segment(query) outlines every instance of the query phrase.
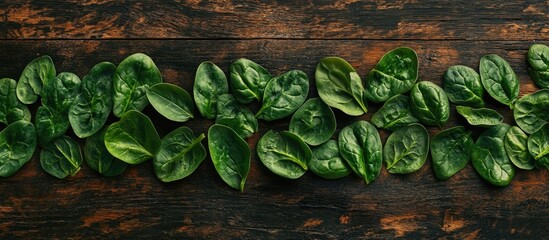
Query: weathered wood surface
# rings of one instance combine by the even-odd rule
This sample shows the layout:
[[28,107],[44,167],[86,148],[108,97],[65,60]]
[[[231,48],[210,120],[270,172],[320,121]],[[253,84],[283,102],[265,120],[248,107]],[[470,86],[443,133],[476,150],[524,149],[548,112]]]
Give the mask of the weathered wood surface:
[[[174,183],[162,183],[156,179],[150,162],[130,167],[127,172],[116,178],[101,177],[86,166],[74,177],[61,180],[49,176],[40,167],[37,150],[35,158],[12,177],[0,180],[0,239],[39,238],[155,238],[159,237],[229,239],[251,238],[284,239],[339,239],[404,237],[411,238],[447,238],[451,239],[498,238],[539,239],[549,235],[549,171],[518,171],[509,188],[496,188],[483,181],[470,165],[447,181],[438,181],[433,176],[429,160],[419,172],[402,176],[391,175],[383,169],[380,177],[369,186],[353,176],[338,180],[325,180],[308,173],[298,180],[285,180],[274,175],[262,165],[253,150],[251,171],[243,193],[231,189],[218,177],[209,156],[192,176]],[[79,1],[54,2],[46,4],[26,2],[1,4],[0,17],[0,77],[18,78],[25,65],[36,56],[46,54],[53,57],[58,72],[71,71],[82,77],[96,62],[107,61],[118,63],[133,52],[144,52],[153,58],[167,82],[178,84],[190,92],[196,68],[202,61],[212,60],[226,72],[230,63],[240,57],[252,59],[276,74],[292,69],[304,70],[312,80],[318,59],[335,54],[348,60],[363,78],[385,52],[399,46],[409,46],[417,51],[420,62],[420,79],[440,84],[443,72],[451,65],[460,64],[478,68],[478,61],[483,54],[496,53],[508,60],[521,80],[521,95],[537,90],[527,74],[525,56],[528,48],[534,41],[549,44],[547,2],[465,3],[400,1],[395,3],[348,1],[255,3],[250,5],[233,1],[216,4],[201,1],[180,3],[162,2],[139,4],[98,1],[87,3]],[[153,120],[161,136],[182,125],[165,120],[149,106],[145,111]],[[286,130],[289,119],[273,122],[260,122],[260,132],[247,140],[253,148],[261,135],[269,129]],[[370,103],[370,112],[361,117],[349,117],[337,111],[338,129],[359,119],[368,119],[381,105]],[[213,122],[199,118],[184,123],[197,133],[205,132]],[[514,123],[509,108],[490,100],[489,105],[504,115],[507,123]],[[453,112],[448,127],[466,123]],[[309,96],[317,96],[313,80]],[[429,127],[431,137],[440,130]],[[477,136],[481,129],[472,128]],[[388,133],[381,131],[384,141]]]
[[259,0],[247,1],[235,0],[213,1],[192,0],[180,1],[125,1],[103,0],[86,1],[76,0],[54,1],[11,1],[5,0],[0,9],[0,38],[9,39],[31,38],[36,39],[59,38],[67,39],[112,38],[217,38],[225,39],[276,38],[355,39],[420,39],[519,40],[548,39],[549,28],[548,23],[549,1],[471,1],[467,0],[453,1],[428,1],[408,0],[386,1],[382,0],[370,1],[347,0],[297,1],[263,1]]

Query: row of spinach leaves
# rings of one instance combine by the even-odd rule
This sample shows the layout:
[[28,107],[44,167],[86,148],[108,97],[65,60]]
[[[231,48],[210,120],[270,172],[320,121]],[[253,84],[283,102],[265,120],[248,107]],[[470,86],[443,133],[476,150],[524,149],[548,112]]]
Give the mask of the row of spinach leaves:
[[[418,56],[412,49],[402,47],[388,52],[366,76],[364,83],[353,67],[342,58],[330,57],[322,59],[316,68],[315,79],[319,97],[307,100],[310,80],[303,71],[293,70],[274,77],[264,67],[247,59],[239,59],[231,64],[229,80],[220,68],[211,62],[204,62],[198,67],[193,88],[194,100],[183,88],[163,82],[160,72],[150,57],[140,53],[129,56],[117,66],[109,62],[98,63],[81,81],[75,74],[63,72],[57,75],[52,59],[47,56],[39,57],[27,65],[18,81],[5,78],[0,80],[2,104],[0,114],[1,122],[8,125],[0,134],[0,176],[10,176],[31,159],[37,145],[41,145],[40,161],[44,170],[55,177],[62,178],[78,173],[84,158],[91,168],[106,176],[115,176],[124,172],[128,164],[139,164],[152,158],[156,176],[163,182],[175,181],[190,175],[206,157],[206,150],[202,142],[206,135],[195,136],[189,127],[180,127],[161,139],[150,119],[141,112],[149,103],[162,115],[171,121],[184,122],[192,118],[195,104],[202,116],[216,121],[208,131],[208,146],[211,158],[218,173],[229,186],[243,191],[250,166],[251,150],[245,139],[258,131],[258,119],[273,121],[292,115],[288,131],[268,131],[257,143],[257,154],[262,163],[275,174],[290,179],[299,178],[308,170],[324,178],[333,179],[344,177],[353,172],[367,183],[374,181],[380,173],[383,160],[389,173],[404,174],[413,172],[423,167],[430,149],[435,177],[446,180],[465,167],[470,160],[479,174],[490,183],[500,186],[507,186],[514,175],[514,166],[524,169],[549,166],[549,90],[542,90],[519,99],[519,80],[509,64],[503,58],[492,54],[481,57],[479,73],[469,67],[457,65],[449,68],[444,75],[443,88],[428,81],[418,81]],[[529,73],[540,88],[547,88],[549,80],[549,47],[535,43],[528,51]],[[462,125],[440,131],[430,142],[428,132],[422,124],[442,128],[447,123],[450,113],[450,102],[457,104],[456,110],[470,125],[488,127],[475,142]],[[342,128],[336,140],[331,140],[336,130],[336,119],[331,107],[351,116],[360,116],[368,111],[367,101],[385,104],[372,117],[371,122],[359,121]],[[495,110],[484,108],[484,89],[496,100],[512,108],[518,127],[502,123],[503,117]],[[37,101],[40,96],[41,101],[33,126],[27,105]],[[82,157],[78,142],[65,135],[70,126],[78,138],[86,138]],[[377,127],[392,132],[383,147]],[[255,114],[245,105],[254,101],[261,102],[261,107]],[[119,120],[104,128],[111,111]]]

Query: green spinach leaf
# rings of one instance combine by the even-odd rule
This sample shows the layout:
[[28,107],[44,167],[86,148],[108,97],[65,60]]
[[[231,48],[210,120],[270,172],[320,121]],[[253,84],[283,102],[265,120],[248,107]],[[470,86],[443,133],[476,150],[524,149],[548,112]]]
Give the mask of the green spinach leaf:
[[376,127],[384,129],[391,131],[394,131],[400,128],[419,121],[413,114],[410,108],[410,101],[409,97],[404,95],[398,94],[386,101],[382,107],[376,112],[372,116],[371,121]]
[[526,95],[522,97],[515,102],[513,110],[514,118],[518,126],[524,131],[529,134],[531,134],[535,132],[548,122],[549,122],[549,89],[543,89],[531,94]]
[[382,143],[377,129],[371,124],[365,121],[358,121],[343,128],[340,132],[338,138],[340,153],[357,176],[364,179],[367,185],[368,184],[375,180],[381,171],[382,161]]
[[304,103],[308,95],[309,89],[309,80],[307,76],[304,72],[297,70],[291,70],[272,79],[265,88],[263,96],[262,106],[256,114],[256,118],[271,121],[283,118],[292,114]]
[[545,125],[535,132],[528,137],[527,145],[530,153],[534,158],[538,165],[544,166],[549,170],[549,124],[545,124]]
[[77,96],[69,110],[68,116],[70,124],[75,134],[80,138],[85,138],[95,134],[97,132],[103,127],[111,111],[113,103],[112,90],[113,78],[115,73],[116,67],[114,64],[107,62],[103,62],[94,66],[86,76],[82,80],[81,94]]
[[401,47],[390,51],[384,55],[374,68],[370,71],[366,77],[365,88],[365,96],[371,101],[378,103],[383,102],[396,95],[404,93],[410,90],[418,78],[418,60],[416,52],[410,48]]
[[36,134],[34,126],[29,122],[25,120],[21,120],[12,123],[5,128],[0,134],[0,177],[8,177],[12,175],[16,172],[26,163],[31,159],[36,148]]
[[432,167],[436,177],[441,180],[446,180],[454,175],[465,167],[471,158],[471,153],[474,143],[470,131],[465,131],[464,126],[457,126],[442,131],[433,137],[430,145],[430,149],[432,160]]
[[69,128],[70,124],[67,116],[60,113],[55,112],[44,106],[39,106],[36,113],[35,120],[35,124],[37,136],[40,143],[43,146],[51,141],[56,138],[63,136]]
[[217,172],[220,176],[230,187],[243,191],[250,168],[251,160],[251,151],[249,145],[234,131],[230,128],[219,124],[215,124],[208,129],[208,144],[210,155]]
[[104,176],[111,177],[117,176],[123,173],[126,169],[128,164],[116,158],[110,154],[106,148],[104,138],[107,128],[105,128],[102,130],[97,132],[91,136],[87,138],[84,146],[83,153],[84,158],[88,166],[92,169],[98,172]]
[[307,164],[312,158],[312,152],[306,143],[293,133],[287,131],[277,132],[270,130],[258,141],[257,148],[258,157],[265,166],[274,173],[279,176],[290,179],[296,179],[302,176],[306,171],[308,169]]
[[515,73],[507,61],[495,54],[490,54],[482,57],[479,65],[481,80],[482,84],[489,94],[491,96],[496,100],[506,105],[512,106],[511,105],[517,98],[519,94],[519,80]]
[[268,71],[260,65],[247,59],[242,58],[237,60],[230,65],[230,77],[229,82],[233,95],[240,103],[245,104],[249,103],[255,100],[261,101],[263,98],[263,93],[266,86],[272,77]]
[[389,136],[383,149],[383,156],[388,172],[394,174],[405,174],[414,172],[420,169],[426,161],[429,149],[429,135],[426,129],[420,124],[414,123],[396,130]]
[[250,137],[254,133],[258,131],[258,122],[253,113],[246,107],[239,104],[232,95],[228,94],[223,94],[218,96],[217,101],[217,112],[216,123],[224,125],[229,127],[235,131],[240,137],[245,138]]
[[15,80],[7,78],[2,78],[0,81],[0,123],[3,123],[7,125],[17,121],[22,120],[31,121],[31,115],[29,110],[27,106],[20,102],[17,97],[16,90],[17,83]]
[[40,162],[43,169],[52,176],[62,179],[68,176],[73,176],[77,174],[81,167],[82,161],[82,155],[80,149],[80,147],[76,141],[67,136],[64,136],[57,138],[43,148],[40,154]]
[[469,124],[476,126],[488,127],[497,125],[503,122],[503,116],[496,111],[488,108],[473,108],[466,106],[456,106],[457,112],[466,119]]
[[430,126],[437,126],[441,128],[448,122],[450,114],[450,107],[447,95],[445,94],[444,90],[434,83],[426,81],[422,81],[414,85],[411,91],[411,102],[410,107],[413,114],[423,123]]
[[549,89],[549,48],[547,45],[539,44],[533,44],[530,48],[527,55],[529,66],[528,72],[531,77],[534,81],[537,86],[541,88]]
[[329,140],[335,131],[336,129],[336,121],[335,116],[331,108],[318,98],[314,98],[308,100],[295,112],[290,121],[289,127],[289,131],[297,135],[305,142],[310,145],[315,146],[319,145]]
[[153,160],[154,171],[157,177],[163,182],[169,182],[182,179],[193,173],[200,164],[206,158],[206,150],[201,141],[205,138],[205,134],[201,134],[197,137],[195,137],[191,129],[187,127],[181,127],[164,136],[161,141],[161,145]]
[[358,116],[367,112],[367,103],[364,94],[364,88],[362,84],[362,81],[354,68],[349,63],[342,59],[337,57],[326,57],[321,60],[317,66],[315,73],[316,86],[320,97],[327,105],[336,108],[349,115],[354,116]]
[[16,91],[17,96],[20,101],[25,104],[30,104],[35,103],[42,91],[43,84],[49,80],[53,80],[56,76],[56,72],[55,67],[51,58],[45,55],[37,58],[33,60],[27,65],[23,71],[21,76],[17,84]]
[[81,81],[79,77],[73,73],[66,72],[62,72],[56,77],[45,82],[43,86],[42,93],[42,97],[41,101],[42,105],[50,109],[51,111],[61,115],[66,118],[68,118],[68,113],[69,109],[74,102],[76,98],[81,92]]
[[480,75],[473,69],[466,66],[456,65],[448,68],[444,75],[443,82],[443,88],[448,96],[450,102],[461,105],[480,108],[480,107],[484,107],[485,104],[483,100],[484,90],[480,79]]
[[197,69],[193,89],[194,100],[199,111],[202,116],[208,119],[214,119],[217,114],[217,98],[222,94],[227,94],[229,91],[228,81],[223,71],[218,66],[211,62],[208,61],[201,63]]
[[530,170],[534,168],[534,158],[530,154],[527,147],[528,140],[528,136],[517,126],[512,126],[508,131],[504,139],[504,146],[507,154],[513,164],[517,167],[521,169]]
[[143,53],[136,53],[126,58],[118,65],[113,81],[113,88],[114,92],[113,99],[113,112],[116,117],[120,117],[125,113],[131,110],[135,110],[140,111],[146,107],[149,103],[146,97],[146,90],[153,85],[162,82],[162,78],[159,70],[151,58]]
[[194,104],[189,94],[183,89],[175,85],[167,83],[160,83],[150,87],[146,92],[147,97],[152,106],[162,115],[168,119],[173,121],[180,122],[185,122],[192,118],[193,118],[193,114]]
[[120,120],[108,127],[104,137],[105,145],[110,154],[123,161],[130,164],[138,164],[152,158],[157,152],[161,144],[161,140],[151,120],[145,115],[135,110],[130,110],[124,114]]
[[503,123],[489,128],[483,132],[477,140],[473,148],[471,156],[472,164],[475,169],[483,179],[496,186],[507,186],[515,175],[515,169],[506,152],[504,145],[504,139],[507,132],[511,126],[507,124]]
[[315,174],[323,178],[330,179],[337,179],[345,177],[351,173],[351,169],[347,165],[342,157],[341,157],[337,140],[330,140],[322,144],[311,149],[312,151],[312,159],[307,164],[309,169]]

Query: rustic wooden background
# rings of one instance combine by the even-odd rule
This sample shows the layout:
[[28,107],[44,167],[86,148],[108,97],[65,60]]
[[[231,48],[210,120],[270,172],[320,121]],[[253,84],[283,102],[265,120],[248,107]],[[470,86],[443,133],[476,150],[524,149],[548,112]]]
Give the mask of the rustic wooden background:
[[[476,68],[482,54],[496,53],[508,60],[521,80],[521,95],[537,90],[528,75],[525,57],[530,45],[537,42],[549,44],[549,1],[367,1],[345,0],[313,1],[181,1],[86,1],[74,0],[52,1],[11,1],[0,1],[0,77],[18,78],[25,65],[35,57],[46,54],[53,58],[58,72],[71,71],[83,77],[94,64],[103,61],[119,62],[132,53],[143,52],[152,57],[161,71],[165,81],[178,84],[190,92],[196,68],[202,61],[211,60],[227,72],[230,63],[240,57],[252,59],[276,74],[292,69],[303,70],[313,79],[316,64],[322,57],[334,55],[346,58],[363,77],[387,51],[399,46],[409,46],[417,51],[420,61],[420,79],[440,83],[444,71],[451,65],[462,64]],[[541,239],[549,235],[549,175],[547,170],[518,171],[510,186],[505,188],[494,187],[483,181],[470,165],[447,181],[437,181],[433,176],[429,161],[416,173],[401,176],[391,175],[384,169],[376,181],[367,186],[355,176],[333,181],[325,180],[308,173],[298,180],[290,181],[275,176],[261,164],[253,150],[252,165],[244,193],[228,188],[216,173],[209,157],[187,179],[167,184],[156,179],[150,161],[130,168],[123,175],[113,178],[101,177],[86,166],[75,176],[61,181],[50,176],[41,169],[36,151],[34,158],[12,177],[0,180],[0,239],[145,238],[157,237],[231,239],[251,238],[284,239],[340,239],[405,237],[410,238],[447,238],[451,239],[500,238]],[[162,136],[180,125],[166,120],[149,107],[145,111],[153,120]],[[271,128],[286,130],[289,119],[272,123],[260,122],[260,132],[248,140],[253,149],[261,134]],[[359,119],[369,119],[380,105],[371,104],[369,113],[361,117],[348,117],[337,111],[338,129]],[[206,132],[212,122],[198,118],[185,123],[197,133]],[[508,108],[491,100],[490,105],[504,115],[507,123],[514,123]],[[464,123],[453,109],[450,123],[446,127]],[[311,97],[317,96],[313,80]],[[440,130],[430,127],[431,136]],[[381,131],[384,140],[388,132]],[[477,134],[481,129],[472,128]]]

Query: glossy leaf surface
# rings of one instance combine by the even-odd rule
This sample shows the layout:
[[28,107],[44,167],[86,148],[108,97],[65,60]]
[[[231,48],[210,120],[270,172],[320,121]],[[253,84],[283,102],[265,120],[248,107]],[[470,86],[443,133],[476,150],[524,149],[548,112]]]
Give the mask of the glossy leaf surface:
[[371,101],[379,103],[383,102],[396,95],[407,92],[412,88],[418,77],[418,58],[416,53],[412,48],[401,47],[392,50],[384,55],[372,70],[368,74],[366,77],[365,85],[365,96]]
[[302,141],[299,137],[292,133],[287,131],[277,132],[270,130],[259,140],[256,147],[259,159],[260,159],[264,166],[277,175],[285,178],[296,179],[302,176],[306,171],[308,169],[307,164],[312,158],[312,152],[306,143]]
[[318,146],[312,148],[312,158],[308,165],[309,170],[318,176],[328,179],[337,179],[342,178],[350,174],[352,170],[349,168],[340,154],[338,143],[336,140],[330,140]]
[[113,112],[116,117],[120,117],[125,113],[131,110],[141,111],[149,104],[146,94],[147,89],[153,85],[162,82],[162,78],[159,70],[151,58],[143,53],[136,53],[126,58],[118,65],[113,81]]
[[336,130],[336,121],[335,116],[331,108],[320,99],[318,98],[314,98],[308,100],[295,112],[290,121],[289,126],[289,131],[297,135],[305,142],[310,145],[315,146],[319,145],[329,140]]
[[81,88],[81,94],[78,95],[69,109],[69,121],[73,130],[78,137],[83,138],[89,137],[99,131],[104,125],[111,111],[113,103],[113,94],[112,90],[113,80],[116,68],[114,64],[107,62],[103,62],[94,66],[86,76],[82,79]]
[[443,180],[450,178],[465,167],[471,158],[471,153],[474,143],[470,131],[466,131],[463,126],[457,126],[442,131],[433,137],[430,146],[430,151],[432,159],[432,166],[434,174],[438,179]]
[[218,66],[211,62],[207,61],[200,64],[196,71],[196,73],[193,88],[193,92],[194,100],[199,111],[202,116],[208,119],[214,119],[217,114],[217,99],[220,95],[229,93],[229,88],[227,79],[223,71]]
[[490,54],[482,57],[480,61],[479,67],[482,84],[489,94],[491,96],[498,101],[509,106],[517,99],[519,92],[519,79],[507,61],[495,54]]
[[297,70],[291,70],[272,79],[265,88],[263,96],[262,106],[256,114],[256,118],[271,121],[283,118],[288,116],[295,112],[305,101],[308,95],[309,89],[309,80],[307,76],[304,72]]
[[36,148],[37,141],[35,128],[31,123],[25,120],[20,120],[9,125],[0,132],[0,177],[9,177],[15,173],[25,164],[31,159]]
[[340,110],[345,113],[352,116],[358,116],[367,112],[367,103],[364,94],[364,88],[362,84],[362,81],[354,68],[349,63],[342,59],[337,57],[326,57],[320,61],[316,68],[315,74],[316,88],[321,99],[329,106]]
[[421,124],[414,123],[395,131],[388,137],[383,150],[383,158],[389,173],[398,174],[405,174],[414,172],[420,169],[425,164],[429,149],[429,135],[426,129]]
[[367,184],[368,184],[375,180],[380,173],[383,159],[382,152],[382,143],[377,129],[371,124],[365,121],[358,121],[343,128],[340,132],[338,138],[340,153],[357,176],[364,179]]
[[455,65],[448,68],[444,75],[443,82],[443,88],[449,99],[449,101],[455,104],[479,108],[485,105],[483,98],[484,93],[484,89],[480,80],[480,75],[473,69],[469,67],[461,65]]
[[193,173],[200,164],[206,158],[206,149],[201,143],[205,136],[204,134],[201,134],[197,137],[195,137],[191,129],[187,127],[180,127],[166,135],[161,141],[161,145],[153,160],[153,164],[156,176],[163,182],[169,182],[182,179]]
[[251,151],[247,143],[234,131],[230,128],[223,125],[215,124],[208,129],[208,145],[212,161],[216,170],[225,183],[226,183],[231,187],[238,190],[243,191],[250,168],[251,160]]
[[149,118],[143,114],[135,110],[131,110],[124,114],[121,119],[108,127],[104,137],[105,145],[110,154],[123,161],[130,164],[138,164],[152,158],[157,152],[161,144],[161,140],[153,124]]
[[179,122],[185,122],[194,117],[193,116],[194,104],[189,94],[183,89],[178,86],[172,84],[166,83],[160,83],[152,86],[147,90],[146,94],[149,101],[154,108],[163,116],[172,121]]
[[396,130],[400,128],[419,121],[412,113],[410,107],[410,97],[400,94],[393,97],[386,101],[382,107],[376,112],[372,116],[371,121],[376,127],[392,131]]

